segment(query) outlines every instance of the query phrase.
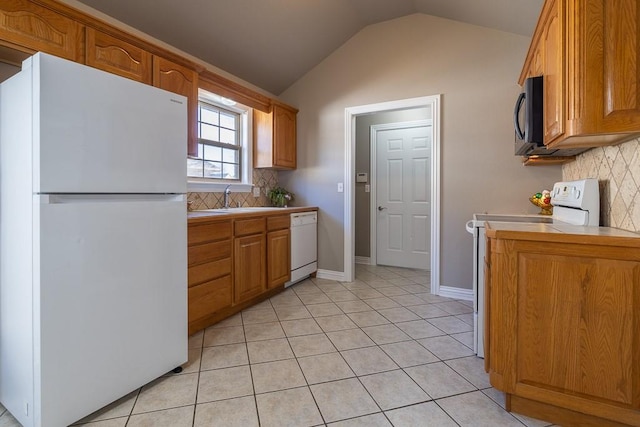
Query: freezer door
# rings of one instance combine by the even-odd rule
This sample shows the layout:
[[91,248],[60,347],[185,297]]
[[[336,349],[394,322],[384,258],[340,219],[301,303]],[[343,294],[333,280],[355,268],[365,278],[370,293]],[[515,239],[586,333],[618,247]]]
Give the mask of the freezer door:
[[56,57],[38,53],[31,60],[31,70],[33,74],[34,122],[34,193],[186,193],[187,113],[187,101],[185,97]]
[[67,425],[119,398],[187,361],[187,305],[186,212],[183,197],[105,198],[92,197],[34,196],[35,222],[39,227],[35,263],[41,267],[35,271],[36,294],[39,336],[34,340],[40,344],[37,357],[40,368],[39,382],[36,386],[36,400],[41,399],[43,425]]

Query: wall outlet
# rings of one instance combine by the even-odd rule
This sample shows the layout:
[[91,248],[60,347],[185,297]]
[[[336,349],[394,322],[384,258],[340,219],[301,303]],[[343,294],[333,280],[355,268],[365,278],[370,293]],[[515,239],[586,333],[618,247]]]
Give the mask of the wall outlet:
[[370,186],[369,184],[365,184],[364,189],[365,193],[369,193],[370,191]]
[[253,189],[253,195],[254,197],[258,197],[260,196],[260,192],[261,188],[257,186],[254,186]]

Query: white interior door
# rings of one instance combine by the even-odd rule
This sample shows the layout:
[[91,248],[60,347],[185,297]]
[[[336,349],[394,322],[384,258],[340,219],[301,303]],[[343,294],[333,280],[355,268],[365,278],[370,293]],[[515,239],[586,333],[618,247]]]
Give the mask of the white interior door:
[[430,190],[432,125],[419,125],[404,127],[377,130],[375,138],[376,144],[376,218],[376,264],[411,268],[430,269],[430,209],[431,197]]

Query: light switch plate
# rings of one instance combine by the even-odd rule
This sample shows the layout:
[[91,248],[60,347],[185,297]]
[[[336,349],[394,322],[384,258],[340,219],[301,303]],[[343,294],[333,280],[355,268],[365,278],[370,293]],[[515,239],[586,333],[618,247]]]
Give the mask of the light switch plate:
[[253,196],[255,197],[259,197],[260,195],[260,187],[254,186],[253,189]]
[[369,193],[370,191],[370,186],[369,184],[365,184],[364,189],[365,193]]
[[344,188],[343,183],[338,183],[337,185],[337,189],[338,193],[340,193],[344,192]]

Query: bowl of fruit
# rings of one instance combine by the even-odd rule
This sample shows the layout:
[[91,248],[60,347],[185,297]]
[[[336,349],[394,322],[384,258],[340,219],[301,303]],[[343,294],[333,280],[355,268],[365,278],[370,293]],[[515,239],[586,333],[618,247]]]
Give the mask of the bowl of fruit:
[[538,214],[545,215],[553,215],[553,207],[550,202],[551,202],[550,190],[544,190],[541,192],[536,193],[529,198],[531,203],[541,208],[541,212]]

